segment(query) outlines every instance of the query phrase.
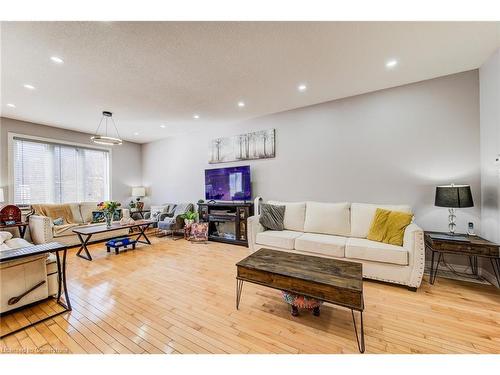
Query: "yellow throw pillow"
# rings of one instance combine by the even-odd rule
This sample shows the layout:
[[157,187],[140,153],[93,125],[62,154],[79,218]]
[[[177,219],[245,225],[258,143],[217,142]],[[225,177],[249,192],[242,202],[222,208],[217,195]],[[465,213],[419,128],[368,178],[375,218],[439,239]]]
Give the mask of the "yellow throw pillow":
[[395,211],[391,211],[388,216],[386,223],[386,232],[382,241],[382,242],[398,246],[402,246],[403,242],[404,232],[406,228],[412,221],[413,215],[409,213]]
[[366,239],[374,241],[382,242],[384,238],[387,231],[387,222],[389,215],[391,211],[383,209],[377,208]]

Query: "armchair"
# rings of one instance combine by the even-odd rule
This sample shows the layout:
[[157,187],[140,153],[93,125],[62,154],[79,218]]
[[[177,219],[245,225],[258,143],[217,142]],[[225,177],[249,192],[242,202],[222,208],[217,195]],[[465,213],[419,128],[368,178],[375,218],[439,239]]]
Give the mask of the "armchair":
[[173,238],[176,231],[182,230],[184,227],[184,219],[180,216],[189,211],[193,211],[195,206],[191,203],[181,203],[176,205],[174,210],[171,214],[169,213],[159,215],[159,220],[157,225],[158,231],[169,231]]

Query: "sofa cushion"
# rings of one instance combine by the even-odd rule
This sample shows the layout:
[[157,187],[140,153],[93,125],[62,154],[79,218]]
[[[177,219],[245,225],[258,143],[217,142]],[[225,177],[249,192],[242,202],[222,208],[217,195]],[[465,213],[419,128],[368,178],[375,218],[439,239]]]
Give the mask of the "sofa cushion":
[[84,223],[91,223],[92,221],[92,212],[97,210],[97,206],[98,202],[83,202],[81,203],[80,204],[80,211],[83,224]]
[[286,202],[272,201],[268,201],[268,204],[279,205],[285,205],[284,229],[288,230],[297,231],[304,231],[304,225],[306,210],[306,202]]
[[350,219],[349,208],[350,204],[346,202],[337,203],[306,202],[306,211],[304,227],[304,232],[336,235],[343,236],[349,235],[350,231]]
[[66,225],[53,226],[52,228],[53,236],[54,238],[68,236],[73,235],[77,235],[72,230],[82,225],[72,224],[64,224]]
[[13,237],[12,233],[11,233],[7,231],[0,231],[0,244],[2,244],[6,241],[11,239]]
[[269,246],[292,250],[294,249],[295,239],[303,234],[302,232],[285,230],[281,231],[266,231],[258,233],[256,237],[256,242],[257,244]]
[[295,249],[297,250],[335,257],[344,257],[345,247],[347,238],[338,236],[320,234],[310,233],[304,233],[295,240]]
[[80,204],[78,203],[69,203],[68,206],[69,204],[72,214],[73,218],[73,222],[79,224],[83,223],[83,221],[80,209]]
[[356,203],[352,203],[350,208],[351,214],[350,224],[351,226],[351,237],[366,238],[368,234],[371,225],[377,208],[393,211],[397,211],[402,212],[411,213],[411,207],[408,205],[388,205],[376,204]]
[[408,265],[408,251],[403,247],[357,238],[348,238],[346,243],[345,254],[345,258],[365,260],[401,265]]
[[4,244],[11,249],[15,249],[31,246],[33,245],[24,239],[20,238],[13,238],[8,240],[4,242]]

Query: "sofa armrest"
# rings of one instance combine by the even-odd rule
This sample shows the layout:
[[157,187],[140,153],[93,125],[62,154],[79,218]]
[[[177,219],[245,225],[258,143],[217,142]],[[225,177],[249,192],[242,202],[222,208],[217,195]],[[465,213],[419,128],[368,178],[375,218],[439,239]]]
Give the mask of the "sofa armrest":
[[37,215],[31,215],[29,218],[29,227],[31,239],[34,244],[41,244],[53,241],[52,225],[52,221],[49,217]]
[[252,252],[256,250],[256,238],[258,233],[265,231],[265,228],[259,223],[260,215],[255,215],[250,217],[247,220],[247,227],[248,245],[250,249]]
[[403,247],[408,250],[409,258],[409,266],[411,269],[408,285],[412,287],[418,288],[421,283],[425,266],[425,256],[424,233],[420,227],[413,223],[408,226],[405,230],[403,241]]

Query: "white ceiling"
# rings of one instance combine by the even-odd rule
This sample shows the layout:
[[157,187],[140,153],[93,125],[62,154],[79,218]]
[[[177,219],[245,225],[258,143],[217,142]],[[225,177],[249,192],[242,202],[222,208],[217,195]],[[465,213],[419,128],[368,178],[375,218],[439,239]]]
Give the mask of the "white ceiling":
[[[202,128],[226,125],[259,116],[477,68],[500,46],[500,23],[469,22],[143,22],[2,22],[1,45],[1,104],[2,116],[70,129],[94,133],[103,110],[113,111],[122,138],[141,144],[184,132],[194,132]],[[399,60],[398,67],[386,70],[385,62],[392,57]],[[64,64],[58,66],[49,60],[52,55],[64,58]],[[301,93],[296,89],[299,83],[307,83],[308,91]],[[31,92],[22,86],[28,82],[37,88]],[[241,99],[247,104],[243,109],[236,105]],[[15,104],[16,108],[6,107],[7,102]],[[192,119],[195,113],[201,115],[199,120]]]

